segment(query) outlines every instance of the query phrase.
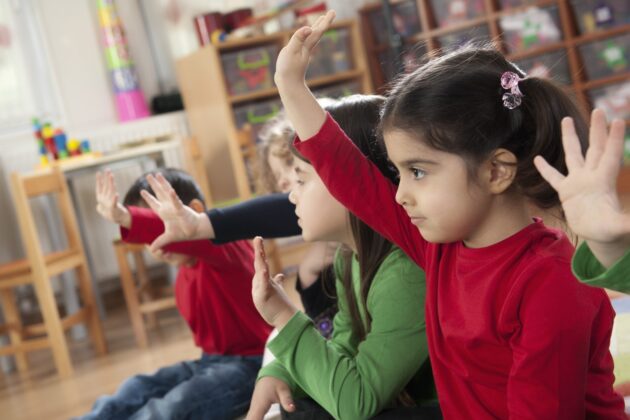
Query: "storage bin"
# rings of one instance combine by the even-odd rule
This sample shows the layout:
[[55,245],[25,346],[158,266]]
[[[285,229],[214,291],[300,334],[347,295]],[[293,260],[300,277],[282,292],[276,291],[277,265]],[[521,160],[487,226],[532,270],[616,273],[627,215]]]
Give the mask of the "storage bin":
[[613,118],[618,118],[626,120],[630,120],[630,82],[623,82],[625,83],[616,84],[597,89],[592,90],[588,92],[590,98],[593,106],[594,107],[602,109],[606,114],[607,118],[610,122]]
[[571,4],[573,11],[580,33],[584,34],[623,25],[630,23],[630,0],[571,0]]
[[630,71],[630,33],[627,34],[581,45],[579,50],[586,73],[589,80],[593,80],[603,78],[612,75]]
[[[402,71],[407,72],[411,72],[417,68],[427,52],[426,46],[423,44],[418,44],[414,46],[409,46],[405,48],[402,54]],[[392,50],[388,50],[378,55],[379,60],[383,73],[385,81],[392,81],[397,75],[400,70],[396,65],[396,58]]]
[[563,37],[557,6],[553,6],[544,8],[532,7],[523,12],[503,16],[500,20],[500,26],[503,33],[503,37],[509,52],[524,51],[561,41]]
[[439,37],[438,41],[442,49],[446,50],[455,48],[463,45],[470,41],[486,41],[490,40],[490,33],[487,25],[481,25],[476,27],[455,32]]
[[[395,31],[405,39],[421,31],[421,25],[415,1],[407,1],[392,5],[392,23]],[[385,17],[381,7],[371,12],[369,17],[372,30],[375,36],[376,42],[379,44],[387,43],[388,40]]]
[[339,72],[349,71],[353,68],[349,31],[345,29],[335,29],[327,31],[323,36],[316,48],[311,59],[309,67],[306,75],[307,79],[332,75]]
[[484,1],[482,0],[433,0],[430,2],[435,17],[439,26],[444,27],[459,23],[480,16],[485,12]]
[[538,3],[538,0],[501,0],[500,5],[501,3],[501,8],[504,10],[512,8],[517,7],[528,5],[534,5]]
[[221,58],[226,84],[228,88],[228,92],[232,95],[244,94],[273,87],[273,77],[275,70],[275,65],[279,49],[278,45],[273,44],[231,52],[225,52],[221,54]]
[[265,123],[277,115],[282,108],[281,101],[277,98],[267,100],[248,103],[234,107],[234,116],[237,128],[240,129],[246,124],[250,124],[252,128],[252,137],[257,143],[258,139],[258,135]]

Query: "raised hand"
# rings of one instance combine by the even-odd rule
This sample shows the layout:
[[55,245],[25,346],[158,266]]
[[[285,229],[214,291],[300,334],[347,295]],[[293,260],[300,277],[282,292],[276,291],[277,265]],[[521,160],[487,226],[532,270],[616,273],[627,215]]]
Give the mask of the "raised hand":
[[97,172],[96,177],[96,198],[97,204],[96,208],[98,213],[105,219],[128,229],[131,224],[131,217],[128,211],[119,201],[119,194],[117,191],[113,174],[109,169],[104,172]]
[[282,287],[283,275],[279,274],[272,279],[269,273],[269,269],[263,245],[263,241],[261,237],[254,238],[254,263],[255,273],[252,282],[252,298],[257,309],[265,321],[276,328],[281,329],[291,318],[298,310],[291,302]]
[[572,119],[566,117],[562,122],[563,144],[568,171],[568,175],[564,176],[538,155],[533,162],[545,180],[558,192],[569,228],[580,237],[586,240],[596,257],[607,267],[624,254],[630,245],[630,214],[624,213],[616,189],[616,184],[622,161],[624,142],[625,122],[615,119],[608,131],[604,112],[600,110],[593,110],[589,135],[589,147],[585,156],[582,155],[579,142]]
[[295,32],[287,44],[279,53],[276,64],[275,82],[279,86],[286,82],[290,83],[295,82],[303,84],[306,71],[308,67],[309,61],[313,50],[323,35],[330,26],[335,17],[335,12],[331,10],[324,15],[320,16],[310,27],[306,26],[299,29]]
[[212,229],[207,215],[203,213],[198,213],[189,207],[183,204],[170,184],[159,172],[156,176],[148,175],[147,180],[152,189],[156,196],[154,196],[145,190],[141,191],[142,196],[149,206],[162,220],[165,226],[165,230],[150,246],[151,251],[155,252],[170,243],[187,240],[207,238],[211,237],[214,233]]
[[287,116],[297,134],[303,141],[311,137],[318,132],[325,120],[326,114],[306,84],[305,75],[312,52],[324,33],[330,26],[335,16],[335,11],[330,11],[325,15],[319,17],[311,27],[302,27],[295,32],[288,43],[280,52],[277,59],[276,70],[274,78]]
[[293,412],[295,409],[291,391],[287,384],[281,380],[274,377],[267,376],[260,379],[257,383],[254,390],[246,420],[262,420],[272,404],[277,403],[281,404],[284,409],[288,412]]

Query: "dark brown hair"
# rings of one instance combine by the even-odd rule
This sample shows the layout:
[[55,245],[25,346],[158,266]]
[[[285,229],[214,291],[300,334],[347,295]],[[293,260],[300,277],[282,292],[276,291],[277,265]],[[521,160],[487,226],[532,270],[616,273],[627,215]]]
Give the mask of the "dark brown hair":
[[[385,133],[390,130],[408,132],[435,149],[458,155],[464,159],[471,175],[475,173],[476,167],[498,148],[503,148],[513,153],[517,159],[517,172],[513,187],[540,209],[556,208],[560,203],[557,193],[540,175],[533,164],[533,157],[540,155],[561,172],[567,173],[561,139],[561,119],[566,116],[572,117],[584,151],[586,147],[587,125],[583,115],[573,100],[563,88],[550,80],[534,77],[528,77],[498,51],[487,45],[474,44],[466,46],[428,62],[413,72],[400,78],[395,84],[383,107],[380,130]],[[508,70],[525,78],[518,83],[523,96],[521,105],[514,109],[507,109],[503,104],[502,97],[505,92],[500,83],[501,75]]]
[[155,175],[159,173],[166,179],[173,188],[179,198],[185,205],[189,205],[193,199],[198,199],[205,207],[205,200],[199,186],[191,175],[181,170],[173,168],[159,168],[143,174],[134,182],[125,195],[123,202],[123,206],[146,206],[145,202],[140,193],[143,189],[154,195],[153,191],[146,179],[147,174]]

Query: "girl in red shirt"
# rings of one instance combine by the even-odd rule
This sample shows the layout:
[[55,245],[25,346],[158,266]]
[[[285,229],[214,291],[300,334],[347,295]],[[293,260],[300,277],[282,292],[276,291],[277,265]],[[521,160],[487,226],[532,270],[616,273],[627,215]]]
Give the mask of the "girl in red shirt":
[[[427,272],[426,317],[430,356],[444,418],[624,419],[622,399],[613,392],[613,362],[608,349],[614,313],[604,291],[581,285],[571,273],[570,261],[575,248],[563,232],[546,227],[540,219],[531,219],[531,208],[560,209],[558,194],[541,178],[532,161],[538,154],[561,172],[567,172],[561,139],[575,137],[586,141],[586,124],[570,97],[551,81],[528,76],[491,47],[465,47],[431,61],[399,80],[393,87],[382,111],[381,129],[387,155],[400,174],[399,185],[391,184],[354,146],[332,118],[317,104],[303,80],[312,49],[335,17],[332,11],[309,27],[298,30],[278,56],[275,78],[284,107],[301,141],[296,139],[296,148],[309,159],[332,194],[361,219],[403,249]],[[571,117],[561,129],[561,119]]]

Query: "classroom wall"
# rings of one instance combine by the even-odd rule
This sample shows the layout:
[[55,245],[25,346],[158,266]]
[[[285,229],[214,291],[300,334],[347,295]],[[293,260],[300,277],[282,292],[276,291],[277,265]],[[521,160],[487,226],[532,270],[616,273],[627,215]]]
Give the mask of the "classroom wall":
[[[54,122],[62,126],[70,133],[88,133],[92,130],[118,124],[109,80],[102,51],[96,11],[96,0],[32,0],[47,49],[41,53],[48,56],[54,86],[50,86],[57,91],[60,104],[60,120]],[[37,164],[37,149],[31,133],[27,131],[0,136],[0,214],[2,218],[0,229],[0,263],[20,258],[23,254],[8,188],[7,176],[10,172],[30,170]],[[137,0],[117,1],[118,11],[125,26],[131,52],[139,74],[139,81],[148,99],[159,91],[158,79],[149,48],[149,42],[143,25]],[[356,17],[356,10],[365,0],[328,0],[328,7],[336,9],[340,18]],[[252,5],[250,0],[211,0],[204,2],[207,10],[227,10]]]
[[[51,88],[57,91],[61,109],[60,119],[53,122],[62,126],[70,133],[88,133],[100,127],[118,124],[116,112],[102,50],[96,15],[96,1],[78,0],[32,0],[46,46],[42,54],[47,54],[54,84]],[[3,221],[0,230],[0,263],[13,260],[23,256],[7,182],[7,175],[13,171],[24,171],[32,169],[37,164],[37,148],[30,131],[0,136],[0,211]],[[148,98],[158,92],[157,79],[148,48],[148,44],[136,1],[122,1],[119,7],[119,13],[126,24],[130,49],[141,77],[140,82]]]

